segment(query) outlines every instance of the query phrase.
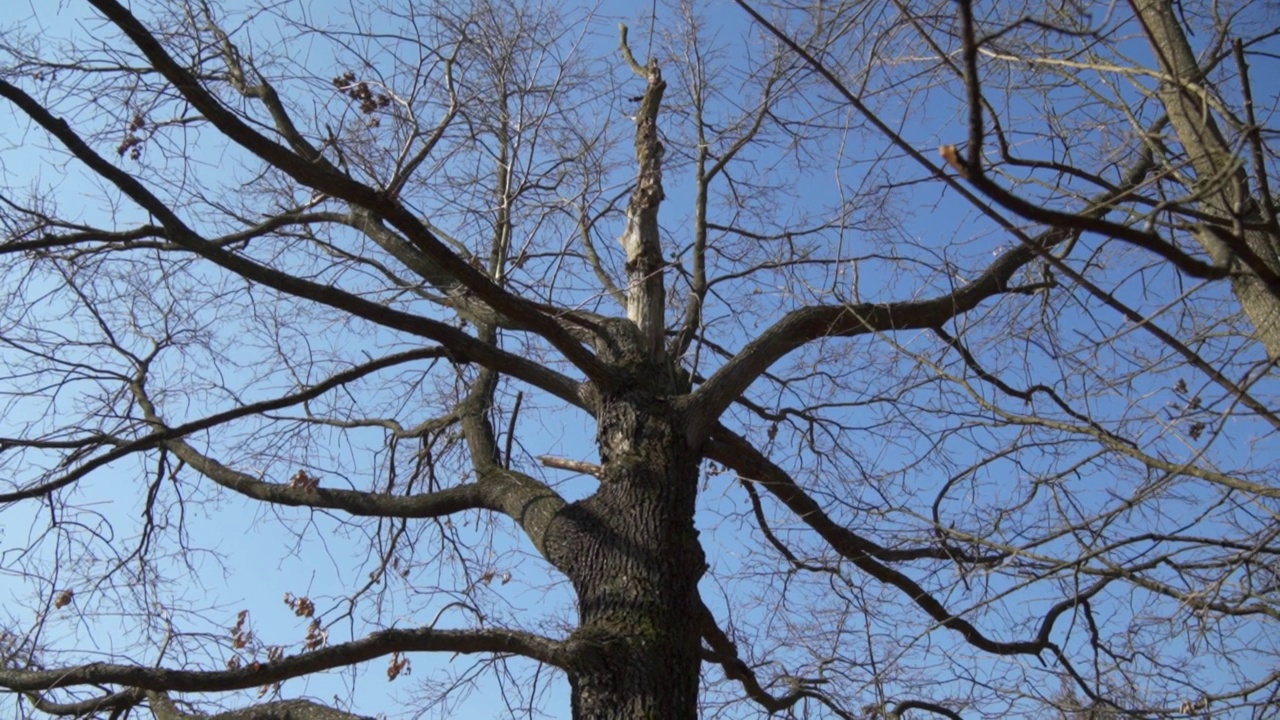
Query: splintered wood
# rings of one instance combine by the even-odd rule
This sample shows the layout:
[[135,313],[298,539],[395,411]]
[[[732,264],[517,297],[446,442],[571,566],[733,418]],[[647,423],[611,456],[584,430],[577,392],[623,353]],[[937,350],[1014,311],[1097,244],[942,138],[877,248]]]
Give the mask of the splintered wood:
[[627,255],[626,271],[628,275],[627,316],[636,324],[645,338],[650,352],[656,355],[663,353],[665,293],[663,276],[664,262],[659,238],[658,209],[664,197],[661,166],[665,150],[657,129],[657,117],[666,84],[655,61],[650,60],[647,66],[642,66],[635,60],[626,43],[626,27],[620,25],[622,53],[632,70],[647,82],[635,119],[636,126],[635,147],[639,173],[626,210],[626,227],[620,241]]

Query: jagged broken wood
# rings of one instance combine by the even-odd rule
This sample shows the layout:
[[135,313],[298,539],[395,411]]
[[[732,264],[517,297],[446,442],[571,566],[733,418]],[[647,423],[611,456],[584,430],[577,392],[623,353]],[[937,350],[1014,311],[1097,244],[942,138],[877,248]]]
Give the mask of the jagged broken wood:
[[650,353],[655,356],[663,354],[665,294],[663,275],[665,264],[662,255],[657,217],[660,204],[664,198],[662,183],[662,159],[665,151],[657,129],[657,117],[666,85],[656,61],[651,58],[645,66],[637,62],[627,43],[627,27],[620,24],[620,48],[627,63],[634,72],[646,80],[646,87],[634,118],[636,125],[635,146],[638,174],[626,211],[626,226],[620,241],[627,255],[626,269],[628,278],[627,301],[627,316],[640,329]]

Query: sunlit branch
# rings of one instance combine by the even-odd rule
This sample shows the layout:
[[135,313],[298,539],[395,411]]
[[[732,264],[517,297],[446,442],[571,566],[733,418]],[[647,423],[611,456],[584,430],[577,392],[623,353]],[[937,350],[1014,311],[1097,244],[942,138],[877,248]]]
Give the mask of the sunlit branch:
[[637,179],[626,208],[626,226],[620,241],[627,257],[626,268],[628,277],[627,302],[627,316],[640,329],[650,355],[658,356],[664,351],[666,294],[663,274],[665,269],[659,232],[658,215],[660,205],[665,197],[662,178],[662,168],[665,146],[659,138],[657,119],[667,85],[655,60],[651,58],[647,67],[639,66],[628,47],[626,25],[620,25],[620,46],[625,59],[631,69],[645,80],[646,87],[635,116],[636,127],[634,145],[637,168]]
[[597,464],[576,460],[546,455],[543,455],[536,458],[547,467],[566,470],[588,475],[595,477],[599,477],[603,471],[602,467]]

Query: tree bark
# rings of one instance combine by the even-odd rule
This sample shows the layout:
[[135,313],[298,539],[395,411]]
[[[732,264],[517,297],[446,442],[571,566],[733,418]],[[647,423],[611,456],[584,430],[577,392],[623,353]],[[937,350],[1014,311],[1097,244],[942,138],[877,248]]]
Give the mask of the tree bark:
[[177,706],[165,693],[147,692],[152,716],[157,720],[373,720],[373,718],[344,711],[307,700],[300,699],[273,701],[212,715],[184,713]]
[[1230,231],[1217,227],[1196,233],[1196,239],[1216,263],[1239,271],[1232,279],[1233,291],[1254,327],[1256,338],[1263,343],[1270,358],[1280,360],[1280,292],[1253,274],[1241,254],[1280,272],[1280,239],[1274,232],[1243,227],[1247,224],[1257,227],[1262,221],[1258,199],[1251,194],[1248,174],[1219,128],[1212,110],[1206,102],[1210,94],[1204,76],[1171,3],[1166,0],[1135,0],[1134,4],[1161,69],[1169,78],[1162,83],[1158,95],[1197,178],[1195,192],[1201,199],[1201,210],[1218,218]]
[[680,381],[664,367],[666,361],[652,356],[645,334],[627,320],[609,322],[601,350],[619,374],[611,388],[600,393],[597,442],[601,460],[600,487],[594,496],[570,506],[566,547],[572,555],[565,568],[578,596],[579,628],[570,639],[571,662],[568,669],[574,718],[657,718],[677,720],[697,718],[700,643],[697,584],[707,565],[693,522],[700,455],[685,442],[686,410],[674,397]]
[[627,45],[627,29],[622,25],[620,45],[627,63],[638,76],[645,79],[646,87],[634,120],[636,124],[635,151],[638,168],[636,183],[626,210],[626,227],[620,241],[627,255],[626,269],[628,275],[627,316],[645,335],[649,353],[657,355],[664,351],[665,329],[665,289],[663,275],[665,264],[662,254],[658,220],[658,209],[665,196],[662,184],[662,163],[665,147],[659,138],[657,119],[666,85],[657,63],[651,60],[646,68],[638,65]]

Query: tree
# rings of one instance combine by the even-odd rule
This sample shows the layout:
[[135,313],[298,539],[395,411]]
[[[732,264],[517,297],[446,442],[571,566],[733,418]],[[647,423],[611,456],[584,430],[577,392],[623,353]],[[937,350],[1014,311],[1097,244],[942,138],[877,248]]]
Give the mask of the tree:
[[[769,6],[740,0],[732,17],[683,4],[660,13],[641,43],[592,12],[498,0],[353,8],[348,16],[311,2],[223,8],[208,0],[84,0],[85,17],[63,37],[32,19],[4,30],[0,94],[23,128],[3,183],[4,265],[3,565],[14,595],[0,640],[0,683],[22,716],[356,719],[368,694],[322,697],[293,681],[384,660],[391,681],[432,652],[451,658],[455,671],[426,678],[406,712],[445,712],[483,675],[495,679],[512,714],[542,707],[547,669],[566,681],[574,718],[819,717],[1272,716],[1280,705],[1276,429],[1280,228],[1268,179],[1274,172],[1276,31],[1252,7],[1135,0],[1131,6],[877,2]],[[302,624],[283,628],[218,584],[266,555],[290,570],[258,579]],[[244,533],[279,539],[275,552],[234,542]]]

